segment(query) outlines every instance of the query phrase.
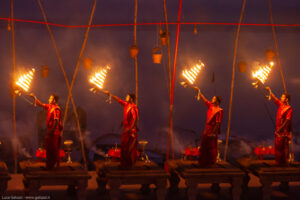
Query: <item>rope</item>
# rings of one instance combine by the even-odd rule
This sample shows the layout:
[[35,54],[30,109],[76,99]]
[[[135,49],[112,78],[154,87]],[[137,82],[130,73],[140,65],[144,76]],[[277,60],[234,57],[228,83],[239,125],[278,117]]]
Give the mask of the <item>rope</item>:
[[[18,159],[16,143],[17,134],[16,125],[16,98],[14,93],[13,98],[13,137],[14,137],[12,141],[13,146],[14,164],[14,173],[17,173],[18,166],[17,165]],[[10,20],[9,22],[11,27],[11,34],[12,44],[11,42],[12,48],[12,62],[13,76],[12,81],[13,79],[13,85],[15,82],[15,39],[14,24],[14,20]],[[11,0],[10,10],[11,12],[11,18],[9,19],[14,19],[13,6],[13,0]]]
[[[276,57],[277,57],[279,69],[280,71],[282,81],[285,93],[287,92],[286,86],[283,73],[281,64],[279,54],[278,45],[276,37],[275,27],[273,26],[272,25],[272,30],[273,38],[275,46]],[[273,17],[272,10],[271,0],[268,0],[269,8],[269,12],[271,24],[275,24],[274,23]]]
[[[166,4],[166,0],[163,0],[163,4],[165,21],[167,37],[167,44],[168,62],[169,82],[168,80],[169,89],[168,87],[169,93],[169,115],[172,116],[172,105],[171,100],[172,96],[171,89],[171,80],[172,76],[171,65],[171,61],[170,44],[169,35],[168,24],[167,11]],[[170,159],[169,158],[170,140],[170,138],[173,138],[173,132],[172,117],[170,117],[169,120],[169,130],[168,134],[167,147],[166,160]]]
[[[234,50],[233,62],[232,69],[232,78],[231,87],[230,100],[229,109],[228,120],[228,124],[226,134],[226,140],[224,156],[224,160],[226,161],[228,148],[228,144],[230,129],[231,123],[232,105],[234,88],[235,74],[235,69],[237,52],[239,35],[240,31],[240,26],[238,25],[236,34]],[[246,1],[247,0],[243,0],[243,3],[241,12],[239,22],[239,24],[242,24],[241,23],[243,19],[245,7]]]
[[67,25],[54,23],[37,21],[32,20],[18,19],[6,18],[0,17],[0,20],[12,21],[29,23],[38,24],[44,24],[48,25],[53,26],[68,28],[74,28],[101,27],[105,27],[126,26],[131,26],[138,25],[136,26],[145,25],[155,25],[164,24],[173,25],[177,25],[178,23],[182,25],[209,25],[230,26],[236,26],[240,25],[243,26],[262,26],[283,27],[299,27],[300,25],[300,24],[274,24],[254,23],[235,23],[227,22],[229,23],[209,22],[172,22],[166,23],[159,22],[139,23],[133,24],[135,23],[115,24],[103,24],[83,25]]
[[[180,23],[177,23],[177,30],[176,41],[174,57],[174,61],[173,74],[172,81],[171,96],[170,105],[169,122],[169,126],[171,135],[170,135],[171,140],[171,144],[172,158],[174,159],[173,139],[173,109],[174,91],[175,78],[176,72],[176,65],[177,61],[178,45],[179,39],[180,27]],[[181,17],[182,5],[182,0],[179,0],[179,4],[178,19],[177,21],[180,22]]]
[[[137,24],[136,26],[137,20],[137,11],[138,5],[137,0],[135,0],[135,4],[134,19],[134,45],[137,46]],[[138,67],[137,56],[134,57],[135,67],[135,81],[136,83],[135,82],[136,88],[136,106],[138,106]]]

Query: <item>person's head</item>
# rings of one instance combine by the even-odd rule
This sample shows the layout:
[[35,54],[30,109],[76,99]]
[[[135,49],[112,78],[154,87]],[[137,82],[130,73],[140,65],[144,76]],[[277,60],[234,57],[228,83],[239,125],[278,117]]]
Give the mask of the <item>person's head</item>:
[[281,97],[281,102],[285,103],[289,103],[291,99],[291,98],[290,94],[286,93],[283,93]]
[[59,98],[59,96],[54,94],[51,94],[49,98],[49,104],[56,104],[58,102]]
[[220,105],[221,101],[221,97],[219,96],[214,96],[212,99],[212,103],[216,105]]
[[129,93],[128,93],[126,97],[125,101],[133,103],[131,102],[134,102],[136,97],[135,98],[135,94]]

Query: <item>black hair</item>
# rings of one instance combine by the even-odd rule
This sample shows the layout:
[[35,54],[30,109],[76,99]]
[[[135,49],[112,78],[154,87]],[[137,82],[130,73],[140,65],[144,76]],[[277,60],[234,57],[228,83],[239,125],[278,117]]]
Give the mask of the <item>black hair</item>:
[[291,95],[288,93],[283,93],[284,96],[285,94],[285,96],[288,100],[289,103],[291,99]]
[[218,102],[220,105],[222,100],[220,96],[215,96],[217,101],[218,101]]
[[135,94],[131,93],[128,93],[128,94],[132,100],[134,102],[136,98]]
[[50,96],[54,96],[53,97],[56,103],[58,102],[59,98],[59,96],[55,94],[51,94]]

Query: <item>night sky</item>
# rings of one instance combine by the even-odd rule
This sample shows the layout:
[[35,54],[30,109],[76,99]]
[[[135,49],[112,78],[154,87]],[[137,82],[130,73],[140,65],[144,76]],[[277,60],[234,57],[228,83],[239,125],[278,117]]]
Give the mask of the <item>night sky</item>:
[[[206,66],[195,83],[209,100],[214,95],[220,95],[223,100],[221,106],[225,110],[221,138],[225,138],[227,124],[234,45],[236,26],[197,25],[198,34],[194,35],[194,25],[181,25],[180,30],[174,98],[174,126],[176,142],[176,150],[181,150],[196,138],[200,138],[205,122],[207,109],[203,103],[196,101],[194,91],[184,88],[179,84],[182,80],[181,72],[185,67],[189,67],[199,60],[203,61]],[[266,64],[265,51],[274,48],[271,26],[242,26],[238,46],[237,62],[244,61],[249,64],[246,73],[240,73],[237,67],[233,103],[231,135],[258,141],[268,141],[272,144],[274,128],[265,106],[269,109],[274,121],[277,108],[252,86],[251,72],[257,63]],[[159,43],[158,26],[137,26],[137,43],[140,50],[138,58],[140,127],[139,138],[148,140],[151,147],[164,149],[166,145],[169,113],[167,48],[163,47],[163,64],[152,64],[152,49]],[[16,71],[27,69],[33,66],[40,71],[42,65],[48,65],[50,69],[48,78],[42,78],[39,71],[36,74],[31,90],[43,101],[47,103],[50,93],[57,93],[60,97],[60,105],[64,106],[67,96],[67,88],[53,47],[45,25],[20,22],[15,22],[16,55]],[[123,99],[127,92],[135,92],[134,59],[129,57],[129,48],[133,43],[133,26],[123,26],[121,27],[99,27],[91,29],[89,35],[83,57],[91,57],[95,66],[111,65],[111,69],[104,87]],[[121,133],[119,126],[122,120],[122,107],[115,102],[107,104],[105,95],[96,96],[89,91],[90,85],[88,79],[93,70],[86,71],[81,63],[73,90],[76,105],[81,106],[87,112],[87,130],[91,139],[109,133]],[[294,110],[293,117],[293,125],[295,134],[300,132],[300,109],[299,100],[300,73],[299,64],[300,27],[276,27],[280,58],[288,91],[292,97],[291,104]],[[183,1],[181,22],[238,22],[243,0],[189,0]],[[0,105],[0,136],[5,137],[12,137],[12,99],[9,94],[9,84],[12,78],[12,60],[11,33],[7,29],[7,21],[1,19],[0,24],[0,85],[1,98]],[[41,0],[49,22],[70,25],[87,25],[94,0]],[[71,29],[51,26],[69,81],[72,77],[82,44],[86,28],[77,28]],[[97,1],[93,24],[105,24],[134,23],[134,1],[123,0]],[[17,134],[30,137],[36,144],[36,113],[40,110],[26,103],[21,97],[16,99]],[[276,24],[300,24],[300,0],[272,0],[274,20]],[[162,0],[138,1],[138,23],[147,22],[164,22],[163,5]],[[246,2],[244,23],[270,23],[267,1],[256,0]],[[15,0],[14,18],[21,19],[44,21],[36,0],[21,1]],[[277,61],[266,83],[278,97],[282,94],[283,88]],[[179,1],[167,0],[168,20],[175,23],[177,19]],[[176,25],[170,25],[171,66],[173,67],[176,33]],[[10,0],[0,2],[0,17],[10,18]],[[215,83],[211,82],[213,71],[215,75]]]

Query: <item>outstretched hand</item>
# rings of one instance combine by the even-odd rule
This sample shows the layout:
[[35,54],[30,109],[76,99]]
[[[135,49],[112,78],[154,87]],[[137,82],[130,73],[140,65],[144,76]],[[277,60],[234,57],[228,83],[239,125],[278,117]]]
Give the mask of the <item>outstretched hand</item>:
[[266,89],[266,90],[270,92],[271,92],[270,86],[269,88],[268,86],[264,88]]
[[35,99],[36,99],[36,97],[34,93],[30,93],[29,96]]
[[110,95],[110,92],[106,90],[107,91],[103,91],[104,94],[109,95]]

